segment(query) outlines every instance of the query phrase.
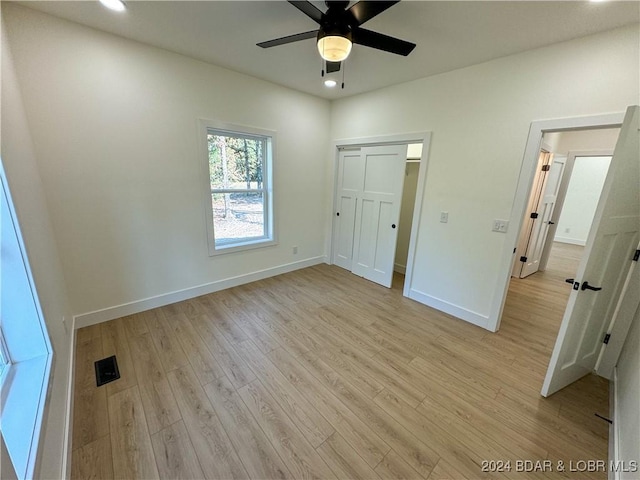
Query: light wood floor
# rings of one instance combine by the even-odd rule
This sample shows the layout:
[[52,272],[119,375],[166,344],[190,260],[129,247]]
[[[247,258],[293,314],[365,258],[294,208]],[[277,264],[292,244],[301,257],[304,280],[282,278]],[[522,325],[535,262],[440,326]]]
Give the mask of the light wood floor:
[[[607,383],[596,377],[587,377],[550,398],[540,398],[539,392],[559,323],[558,313],[571,287],[562,280],[543,282],[554,270],[512,283],[500,333],[492,334],[407,299],[401,296],[402,279],[397,277],[393,290],[380,287],[337,267],[321,265],[79,330],[77,336],[72,478],[324,478],[605,478],[605,474],[515,473],[515,460],[574,460],[607,459],[607,423],[594,417],[595,412],[608,416]],[[122,378],[103,387],[95,387],[93,361],[116,353]],[[482,472],[484,461],[511,461],[511,472]]]

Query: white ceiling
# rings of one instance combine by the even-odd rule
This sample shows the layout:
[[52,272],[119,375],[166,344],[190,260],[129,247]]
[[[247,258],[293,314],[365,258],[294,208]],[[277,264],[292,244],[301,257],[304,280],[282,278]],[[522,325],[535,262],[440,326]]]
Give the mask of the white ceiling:
[[[407,58],[356,45],[346,63],[345,90],[325,88],[320,80],[321,62],[313,39],[267,49],[256,47],[257,42],[315,29],[318,25],[285,1],[129,1],[125,13],[108,11],[96,1],[67,1],[21,2],[23,5],[108,32],[159,47],[305,92],[327,98],[339,98],[448,71],[557,42],[579,37],[638,22],[640,18],[640,2],[526,1],[408,1],[404,0],[365,24],[366,28],[414,42],[418,46]],[[315,1],[316,6],[325,11],[324,2]]]

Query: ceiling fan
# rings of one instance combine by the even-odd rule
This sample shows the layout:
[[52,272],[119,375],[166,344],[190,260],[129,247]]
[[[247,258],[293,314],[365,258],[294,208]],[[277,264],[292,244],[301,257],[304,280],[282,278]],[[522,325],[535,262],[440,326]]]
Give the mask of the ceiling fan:
[[308,1],[288,1],[295,7],[320,25],[319,29],[283,37],[256,44],[263,49],[313,38],[317,38],[317,45],[320,55],[327,63],[327,74],[340,70],[340,63],[348,57],[353,43],[405,56],[409,55],[416,45],[412,43],[363,28],[360,26],[400,1],[360,1],[347,9],[349,1],[328,0],[324,2],[328,8],[324,13]]

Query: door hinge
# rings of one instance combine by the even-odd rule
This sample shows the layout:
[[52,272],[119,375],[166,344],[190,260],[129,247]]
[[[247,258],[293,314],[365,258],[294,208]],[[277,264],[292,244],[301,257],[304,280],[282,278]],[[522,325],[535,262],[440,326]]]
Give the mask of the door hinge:
[[606,344],[608,344],[611,336],[611,334],[607,333],[604,337],[603,339],[603,343]]
[[635,252],[632,260],[637,262],[640,258],[640,249],[636,250]]
[[520,262],[527,262],[527,257],[525,256],[521,256],[520,258]]
[[548,165],[543,165],[542,167],[542,171],[549,171],[550,169],[550,164],[546,164]]
[[534,212],[530,214],[530,218],[534,219],[538,218],[539,214],[536,212]]

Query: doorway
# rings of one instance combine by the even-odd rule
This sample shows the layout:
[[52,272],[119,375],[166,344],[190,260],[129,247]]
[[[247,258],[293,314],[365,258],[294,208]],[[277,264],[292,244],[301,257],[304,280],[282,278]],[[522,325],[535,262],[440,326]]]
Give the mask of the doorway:
[[397,274],[395,278],[403,279],[406,271],[412,222],[416,196],[420,166],[420,159],[422,152],[422,144],[409,144],[407,151],[407,159],[405,165],[405,173],[401,201],[398,237],[394,262],[394,270]]
[[332,225],[331,262],[357,275],[389,288],[405,279],[403,289],[406,297],[410,282],[418,221],[426,176],[426,156],[422,153],[427,150],[429,134],[372,138],[368,141],[353,140],[336,143],[336,168]]
[[[545,348],[549,349],[556,337],[566,309],[573,282],[580,264],[620,130],[618,128],[571,131],[546,131],[543,135],[535,173],[518,243],[507,296],[507,302],[527,291],[535,290],[541,298],[544,307],[539,302],[527,304],[519,317],[510,317],[521,319],[522,325],[509,325],[524,333],[529,328],[528,319],[536,318],[540,321],[540,310],[544,308],[544,322],[549,338],[545,339]],[[571,278],[571,285],[565,282]]]
[[[554,148],[544,141],[548,135],[557,135],[545,133],[534,180],[518,243],[512,276],[521,279],[546,269],[550,256],[554,253],[558,254],[558,244],[568,244],[584,248],[593,221],[619,133],[619,129],[607,129],[602,131],[594,130],[559,133],[562,142]],[[596,136],[590,141],[600,146],[599,150],[581,150],[590,135]],[[581,248],[567,248],[563,251],[580,251]]]
[[[639,106],[630,106],[624,115],[613,114],[536,122],[532,122],[513,212],[523,216],[531,191],[531,182],[535,175],[536,162],[544,133],[595,129],[621,128],[583,254],[575,278],[566,281],[571,283],[568,301],[557,332],[541,394],[548,396],[595,370],[599,353],[607,350],[609,335],[604,336],[610,324],[615,321],[618,302],[625,297],[625,280],[632,268],[640,234],[640,206],[637,201],[639,166],[637,160]],[[513,222],[521,225],[520,217]]]

